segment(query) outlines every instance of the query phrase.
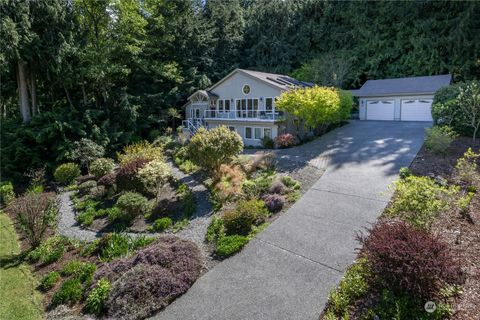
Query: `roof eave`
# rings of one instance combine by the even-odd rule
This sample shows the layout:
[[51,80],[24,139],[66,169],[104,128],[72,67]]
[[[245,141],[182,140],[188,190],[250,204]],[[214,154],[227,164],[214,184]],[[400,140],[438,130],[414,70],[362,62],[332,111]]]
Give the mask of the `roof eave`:
[[407,92],[387,93],[367,93],[365,94],[357,92],[351,92],[352,94],[353,95],[357,97],[373,97],[392,96],[412,95],[433,95],[436,93],[434,92]]

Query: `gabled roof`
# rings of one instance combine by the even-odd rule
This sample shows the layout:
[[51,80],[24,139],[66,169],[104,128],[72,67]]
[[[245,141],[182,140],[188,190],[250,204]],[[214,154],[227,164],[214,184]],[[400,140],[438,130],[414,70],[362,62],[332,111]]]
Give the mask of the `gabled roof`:
[[452,74],[445,74],[447,75],[424,76],[375,80],[368,80],[359,90],[349,90],[353,95],[361,97],[406,94],[434,94],[437,90],[450,84],[452,80]]
[[218,98],[218,95],[214,93],[207,90],[197,90],[186,99],[190,99],[191,98],[198,93],[203,95],[209,98]]
[[269,73],[244,69],[235,69],[222,79],[209,88],[208,90],[212,90],[226,80],[236,73],[240,72],[249,76],[257,79],[267,84],[275,87],[279,89],[288,91],[293,89],[309,87],[313,87],[313,83],[309,82],[300,81],[289,76],[285,75]]

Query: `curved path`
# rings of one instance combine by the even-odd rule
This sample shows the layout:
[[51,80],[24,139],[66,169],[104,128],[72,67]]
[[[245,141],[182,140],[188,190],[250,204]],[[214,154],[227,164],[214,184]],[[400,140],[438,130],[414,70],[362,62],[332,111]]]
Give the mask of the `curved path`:
[[234,319],[318,319],[331,291],[340,281],[345,270],[355,260],[357,243],[354,234],[376,220],[392,196],[387,186],[395,179],[400,168],[409,165],[423,144],[424,129],[431,123],[397,122],[353,121],[348,125],[338,128],[311,142],[295,148],[276,151],[277,157],[294,162],[302,162],[321,167],[326,166],[326,171],[302,198],[247,245],[241,252],[217,265],[199,279],[190,290],[152,318],[169,320]]
[[[207,228],[210,222],[212,211],[211,205],[209,199],[208,191],[204,185],[199,182],[193,177],[182,172],[170,162],[169,163],[172,169],[173,176],[183,183],[187,184],[192,191],[196,199],[196,212],[186,227],[175,234],[181,238],[192,241],[204,249],[205,244],[204,240]],[[72,238],[88,241],[92,241],[101,236],[101,232],[94,231],[83,227],[78,224],[75,219],[75,211],[70,196],[73,192],[63,192],[58,195],[59,207],[59,215],[57,227],[59,234]],[[159,233],[128,233],[133,236],[141,235],[154,236],[161,234]]]

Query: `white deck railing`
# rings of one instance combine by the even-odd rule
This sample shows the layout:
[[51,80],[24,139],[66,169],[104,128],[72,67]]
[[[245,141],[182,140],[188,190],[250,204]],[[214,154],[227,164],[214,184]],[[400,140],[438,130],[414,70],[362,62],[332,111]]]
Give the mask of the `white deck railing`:
[[209,110],[205,110],[204,115],[204,119],[218,119],[241,120],[251,120],[270,121],[283,120],[283,112],[260,111],[246,110],[227,111]]

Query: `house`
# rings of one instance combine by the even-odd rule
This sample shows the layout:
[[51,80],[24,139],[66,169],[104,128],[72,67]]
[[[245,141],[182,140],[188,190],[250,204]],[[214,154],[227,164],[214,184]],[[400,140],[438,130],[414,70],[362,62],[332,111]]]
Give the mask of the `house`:
[[299,88],[312,87],[312,83],[299,81],[286,75],[274,74],[242,69],[236,69],[209,88],[204,90],[198,90],[188,97],[188,101],[185,106],[186,119],[183,123],[184,131],[189,134],[194,134],[199,127],[213,128],[219,126],[224,125],[237,132],[243,138],[245,146],[260,146],[263,137],[275,138],[280,134],[291,131],[293,126],[288,126],[287,115],[275,108],[275,99],[283,92]]
[[453,77],[449,74],[445,75],[427,76],[374,80],[368,80],[359,90],[351,90],[352,94],[359,98],[359,116],[361,120],[409,121],[432,121],[431,108],[435,92],[441,88],[450,85]]

